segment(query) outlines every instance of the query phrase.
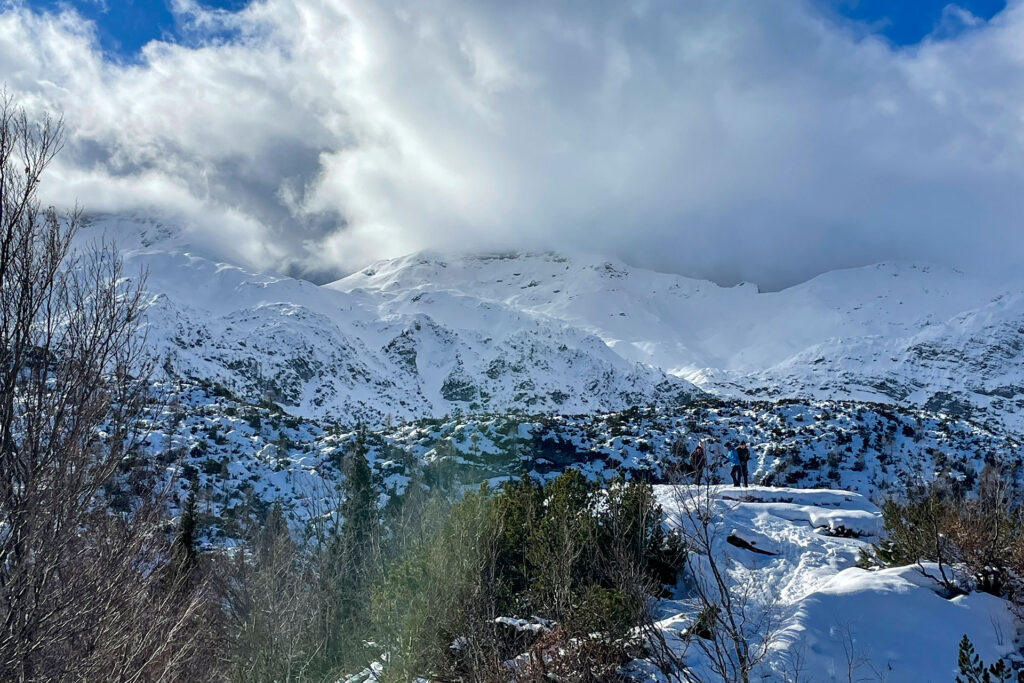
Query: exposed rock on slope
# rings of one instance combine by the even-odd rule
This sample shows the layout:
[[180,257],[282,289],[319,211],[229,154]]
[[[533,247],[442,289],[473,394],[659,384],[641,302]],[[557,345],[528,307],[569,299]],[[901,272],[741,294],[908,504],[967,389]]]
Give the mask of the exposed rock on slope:
[[183,232],[159,223],[109,216],[94,223],[91,236],[104,231],[122,244],[130,264],[150,270],[150,333],[168,359],[165,366],[173,375],[218,380],[250,399],[274,400],[296,415],[376,423],[456,412],[520,410],[553,413],[599,412],[652,403],[670,406],[698,393],[690,381],[712,394],[764,398],[800,397],[878,401],[1000,422],[1019,432],[1024,426],[1024,295],[940,267],[888,264],[831,272],[780,292],[761,293],[752,285],[721,287],[709,282],[643,270],[602,258],[516,253],[470,256],[418,254],[379,263],[326,286],[220,264],[209,249],[191,244]]

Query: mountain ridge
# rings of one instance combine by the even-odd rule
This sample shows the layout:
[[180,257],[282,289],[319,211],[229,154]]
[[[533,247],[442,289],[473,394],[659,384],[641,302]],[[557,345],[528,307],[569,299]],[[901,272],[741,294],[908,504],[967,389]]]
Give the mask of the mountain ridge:
[[187,239],[187,230],[168,221],[127,216],[93,218],[83,234],[120,242],[128,264],[149,271],[150,329],[170,374],[216,380],[251,398],[274,401],[300,416],[379,422],[389,417],[405,419],[456,412],[521,410],[571,413],[615,410],[652,402],[667,405],[702,393],[749,398],[859,399],[941,410],[998,421],[1017,431],[1024,423],[1024,296],[1017,290],[941,266],[890,262],[829,272],[777,292],[762,292],[749,282],[726,288],[709,281],[646,270],[600,256],[508,251],[466,255],[420,252],[376,263],[324,286],[228,264]]

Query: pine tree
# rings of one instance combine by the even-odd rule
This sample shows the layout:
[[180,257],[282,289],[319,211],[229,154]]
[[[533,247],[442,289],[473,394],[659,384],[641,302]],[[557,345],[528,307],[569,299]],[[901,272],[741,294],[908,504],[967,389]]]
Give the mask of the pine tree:
[[279,556],[293,555],[295,550],[280,501],[276,501],[268,512],[254,544],[257,557],[261,563],[270,564]]
[[973,645],[965,633],[959,644],[958,663],[960,674],[956,679],[956,683],[1010,683],[1014,681],[1018,683],[1024,683],[1024,671],[1014,673],[1002,659],[987,667],[975,650]]
[[972,644],[965,633],[959,644],[958,661],[958,665],[961,675],[957,676],[956,683],[982,683],[984,674],[984,667]]
[[593,488],[578,470],[570,467],[544,487],[545,513],[530,535],[528,541],[527,561],[536,571],[530,588],[531,600],[535,608],[556,621],[562,621],[571,611],[574,593],[591,573],[594,567],[596,524],[593,513],[595,501]]
[[378,521],[377,498],[372,481],[372,473],[366,456],[365,433],[359,432],[355,442],[343,461],[344,481],[342,487],[344,497],[341,508],[342,522],[341,532],[342,540],[342,551],[361,571],[365,563],[359,558],[365,558],[370,555]]
[[541,522],[545,514],[543,488],[529,477],[504,483],[501,493],[495,500],[495,519],[498,526],[496,569],[502,608],[515,613],[521,606],[515,602],[533,581],[534,569],[528,557],[530,536]]
[[194,571],[196,563],[196,534],[197,528],[196,491],[199,483],[193,479],[190,483],[189,493],[183,506],[175,536],[172,542],[170,555],[172,564],[175,582],[188,581]]
[[344,479],[342,486],[343,499],[340,506],[341,524],[338,536],[331,541],[329,578],[333,586],[334,600],[330,642],[331,656],[344,661],[347,655],[355,652],[362,632],[367,626],[371,587],[373,582],[380,529],[377,496],[372,480],[372,473],[366,456],[367,452],[365,432],[360,428],[354,443],[342,460]]

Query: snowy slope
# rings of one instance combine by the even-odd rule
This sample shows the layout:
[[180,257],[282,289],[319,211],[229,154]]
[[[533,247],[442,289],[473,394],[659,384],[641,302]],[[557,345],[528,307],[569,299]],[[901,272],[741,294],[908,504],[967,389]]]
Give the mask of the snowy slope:
[[352,423],[359,421],[373,424],[455,412],[528,410],[533,412],[576,413],[616,410],[640,403],[678,404],[699,392],[689,383],[655,368],[625,359],[591,333],[551,317],[458,292],[432,292],[410,299],[408,305],[382,310],[378,298],[365,292],[345,292],[284,276],[258,273],[218,261],[214,255],[190,242],[186,233],[162,223],[106,217],[93,221],[81,238],[116,240],[124,255],[127,273],[146,271],[148,299],[146,331],[161,359],[164,376],[218,382],[249,401],[278,403],[294,415]]
[[378,301],[382,315],[397,311],[431,310],[428,295],[470,296],[531,314],[549,316],[596,335],[624,359],[654,365],[714,393],[768,397],[807,397],[886,401],[968,414],[975,411],[1021,428],[1020,408],[1024,407],[1024,296],[945,268],[903,264],[888,264],[831,272],[780,292],[762,293],[749,284],[726,288],[704,281],[637,269],[612,260],[543,253],[459,257],[421,254],[379,263],[328,286],[341,292],[370,294]]
[[633,268],[612,260],[581,257],[571,259],[553,254],[522,254],[444,258],[438,255],[420,254],[375,265],[329,286],[346,292],[358,289],[374,293],[390,302],[388,308],[404,304],[409,292],[440,291],[472,292],[477,297],[502,302],[519,309],[546,314],[594,331],[622,355],[665,368],[680,375],[708,370],[748,372],[776,365],[825,340],[855,337],[898,338],[927,322],[948,319],[984,299],[987,291],[954,271],[885,264],[862,269],[832,272],[782,292],[762,293],[748,283],[727,289],[708,282]]
[[[185,496],[187,473],[196,477],[207,513],[205,541],[229,545],[276,500],[299,529],[324,510],[340,478],[337,464],[356,436],[347,427],[369,422],[368,455],[384,506],[411,483],[466,485],[521,476],[550,478],[569,466],[600,482],[624,474],[662,483],[679,474],[673,444],[708,442],[711,474],[716,484],[727,477],[720,446],[727,439],[751,441],[753,482],[786,487],[840,487],[851,491],[776,488],[720,489],[714,517],[722,532],[717,551],[728,565],[730,582],[756,585],[781,627],[756,681],[837,680],[951,681],[959,637],[966,632],[988,662],[1008,653],[1019,639],[1004,601],[977,593],[946,601],[914,567],[867,572],[854,566],[859,551],[881,531],[877,509],[868,501],[935,478],[969,489],[987,461],[1002,464],[1019,481],[1024,450],[1024,293],[1001,289],[942,268],[895,264],[832,272],[781,292],[761,293],[752,284],[733,287],[638,269],[607,259],[540,254],[461,256],[419,254],[380,263],[326,286],[238,267],[172,223],[120,216],[95,219],[81,239],[116,239],[129,271],[148,271],[146,331],[161,356],[161,390],[174,399],[152,415],[145,447],[155,478],[177,475],[178,496]],[[665,599],[659,622],[670,644],[696,617],[693,603]],[[658,487],[668,526],[685,524],[676,488]],[[774,554],[767,556],[724,544],[732,534]],[[729,400],[689,400],[698,393],[692,382]],[[683,657],[696,671],[705,665],[692,647]],[[907,631],[919,628],[915,648],[900,648]]]
[[[367,456],[384,502],[404,492],[412,478],[430,486],[475,488],[485,480],[494,484],[520,475],[546,481],[571,466],[593,481],[606,482],[623,475],[654,482],[676,481],[682,473],[674,449],[680,438],[691,449],[704,440],[710,455],[707,474],[716,484],[730,480],[721,443],[746,439],[752,446],[751,483],[792,488],[841,488],[878,501],[904,492],[907,487],[939,479],[952,489],[972,490],[986,463],[997,463],[1019,480],[1024,466],[1024,448],[1018,438],[963,419],[946,419],[926,411],[834,402],[750,402],[738,400],[705,405],[698,403],[677,408],[629,410],[619,413],[567,416],[489,415],[420,420],[369,431],[366,435]],[[338,456],[347,451],[356,435],[352,431],[298,418],[272,407],[245,404],[213,385],[161,384],[160,391],[167,398],[147,418],[145,448],[155,476],[171,477],[180,467],[195,473],[214,516],[237,520],[259,513],[278,500],[299,529],[309,520],[309,502],[331,491],[339,481]],[[189,476],[177,476],[181,500],[186,495]],[[239,530],[220,528],[229,539]]]
[[713,394],[757,398],[793,397],[887,402],[998,422],[1016,431],[1024,430],[1024,289],[1006,289],[946,268],[892,263],[831,272],[780,292],[761,292],[751,284],[723,288],[710,282],[634,268],[611,259],[541,253],[466,255],[417,254],[378,263],[326,286],[235,267],[174,223],[127,216],[97,218],[83,235],[93,239],[103,234],[121,244],[130,266],[149,270],[150,334],[169,361],[164,365],[173,375],[218,380],[249,400],[270,400],[301,416],[375,422],[449,413],[517,410],[555,413],[598,412],[651,403],[673,404],[695,392],[690,382]]
[[[858,494],[839,490],[824,490],[723,487],[713,492],[715,516],[711,528],[713,554],[737,595],[750,595],[743,613],[762,627],[751,641],[751,652],[769,632],[770,652],[751,677],[756,681],[811,681],[818,683],[858,680],[897,683],[947,683],[957,675],[957,645],[964,633],[971,639],[982,659],[991,662],[1014,652],[1018,625],[1007,601],[980,592],[947,599],[939,594],[939,584],[914,566],[869,571],[855,566],[860,550],[877,539],[882,527],[879,510]],[[658,625],[690,669],[707,681],[714,678],[698,648],[679,635],[694,622],[696,607],[685,599],[660,601]],[[688,510],[701,508],[696,487],[658,486],[655,490],[663,507],[668,527],[689,527],[696,523]],[[728,536],[737,537],[768,554],[758,553],[727,543]],[[638,672],[646,670],[653,680],[667,680],[639,661],[633,665]],[[852,538],[830,535],[839,526],[857,535]]]

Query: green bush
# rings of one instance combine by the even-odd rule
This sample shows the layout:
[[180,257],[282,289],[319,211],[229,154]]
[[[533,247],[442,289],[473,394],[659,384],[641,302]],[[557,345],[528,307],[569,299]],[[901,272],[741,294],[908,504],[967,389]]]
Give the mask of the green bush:
[[544,486],[529,480],[507,483],[495,494],[482,487],[442,512],[443,522],[424,522],[433,528],[384,577],[373,592],[374,639],[388,655],[387,679],[401,680],[420,675],[454,679],[467,671],[503,673],[500,663],[525,650],[540,635],[521,635],[511,641],[494,620],[498,617],[539,617],[555,624],[545,637],[557,642],[558,660],[573,670],[605,670],[628,659],[631,630],[642,618],[646,595],[674,582],[683,556],[678,538],[663,532],[660,511],[649,483],[616,481],[603,491],[587,481],[579,471],[570,469]]
[[[877,559],[885,565],[906,565],[925,561],[938,563],[939,579],[950,594],[975,589],[1019,601],[1024,594],[1018,578],[1024,568],[1024,529],[1020,523],[1021,509],[1013,503],[998,473],[990,468],[982,473],[976,495],[968,499],[962,492],[937,485],[910,491],[904,500],[889,499],[882,506],[886,537],[874,547]],[[969,575],[956,576],[951,567],[967,568]]]
[[956,678],[956,683],[1024,683],[1024,670],[1015,672],[1002,659],[989,666],[985,665],[975,651],[973,645],[965,634],[959,643],[958,666],[960,674]]

